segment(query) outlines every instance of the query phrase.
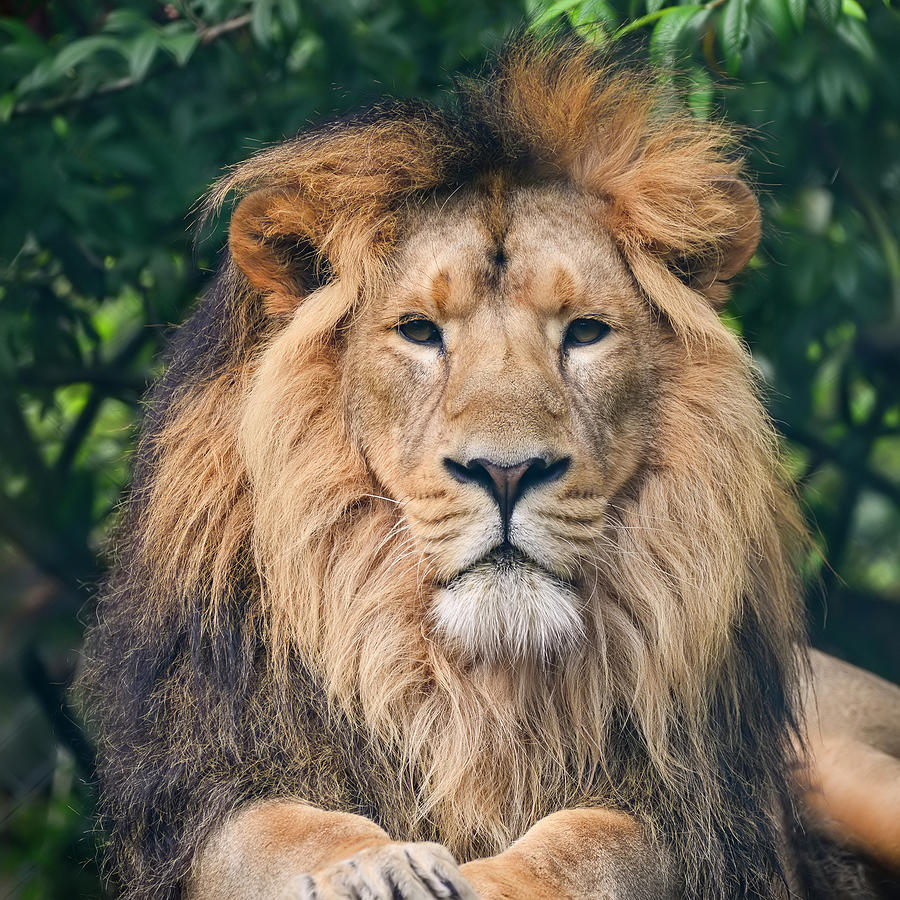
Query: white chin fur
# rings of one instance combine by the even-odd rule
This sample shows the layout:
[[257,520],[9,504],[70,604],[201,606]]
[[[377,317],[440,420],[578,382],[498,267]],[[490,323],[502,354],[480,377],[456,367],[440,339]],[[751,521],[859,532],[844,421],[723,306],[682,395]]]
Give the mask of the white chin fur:
[[514,563],[484,562],[463,573],[435,594],[432,615],[436,631],[478,658],[529,657],[546,658],[572,646],[583,636],[581,601],[573,589],[536,566],[518,561]]

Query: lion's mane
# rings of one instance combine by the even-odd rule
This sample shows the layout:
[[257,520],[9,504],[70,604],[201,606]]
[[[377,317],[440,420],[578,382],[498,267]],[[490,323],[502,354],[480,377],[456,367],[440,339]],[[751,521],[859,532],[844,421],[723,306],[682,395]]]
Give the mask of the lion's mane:
[[[205,835],[231,811],[256,798],[289,796],[369,815],[395,836],[440,839],[462,858],[496,852],[541,816],[572,804],[610,804],[633,811],[672,852],[692,898],[768,896],[779,873],[780,816],[790,815],[796,641],[802,639],[794,556],[803,539],[792,498],[779,486],[776,442],[756,394],[750,358],[712,312],[724,294],[721,281],[693,282],[683,259],[714,261],[723,238],[743,228],[742,209],[727,185],[738,170],[727,130],[682,114],[647,78],[618,69],[582,47],[564,41],[553,46],[519,43],[483,78],[464,87],[458,110],[393,104],[302,136],[238,166],[212,193],[213,208],[232,192],[280,190],[287,221],[312,204],[319,213],[308,227],[327,283],[289,316],[274,272],[271,292],[255,290],[230,258],[175,342],[167,372],[152,394],[111,576],[87,645],[86,701],[100,744],[103,813],[111,870],[127,898],[174,895]],[[390,270],[390,246],[407,206],[497,169],[524,179],[564,178],[603,199],[605,221],[644,291],[681,337],[690,364],[672,368],[663,381],[657,461],[613,503],[597,545],[601,580],[589,607],[589,639],[583,648],[557,663],[483,667],[454,657],[432,641],[425,624],[427,564],[415,550],[396,504],[382,497],[345,428],[339,346],[341,327]]]

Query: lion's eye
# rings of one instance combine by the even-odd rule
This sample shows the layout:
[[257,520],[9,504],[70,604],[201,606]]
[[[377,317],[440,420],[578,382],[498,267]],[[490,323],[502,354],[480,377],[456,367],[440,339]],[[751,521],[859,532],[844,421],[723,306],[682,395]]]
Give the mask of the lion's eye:
[[567,347],[589,345],[598,342],[610,332],[610,326],[598,319],[590,318],[579,318],[572,321],[567,328],[564,339],[564,343]]
[[441,333],[437,326],[429,320],[424,318],[411,318],[403,321],[397,326],[398,332],[406,339],[413,343],[439,346],[442,342]]

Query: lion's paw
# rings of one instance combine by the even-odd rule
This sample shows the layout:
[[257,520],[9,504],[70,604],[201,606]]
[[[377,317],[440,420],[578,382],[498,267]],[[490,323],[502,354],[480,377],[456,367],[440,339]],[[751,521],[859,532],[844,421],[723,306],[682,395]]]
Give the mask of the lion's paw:
[[299,900],[434,900],[478,900],[478,896],[463,877],[456,862],[447,849],[437,843],[390,843],[366,849],[347,859],[311,873],[300,876]]

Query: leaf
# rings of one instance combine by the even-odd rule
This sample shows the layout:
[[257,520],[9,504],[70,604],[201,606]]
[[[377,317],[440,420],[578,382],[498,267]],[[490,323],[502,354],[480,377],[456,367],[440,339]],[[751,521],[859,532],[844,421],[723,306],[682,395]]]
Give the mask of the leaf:
[[701,5],[671,7],[664,10],[664,14],[655,25],[651,34],[649,49],[651,62],[655,65],[662,65],[678,48],[680,39],[690,24],[707,11]]
[[868,107],[871,99],[871,95],[868,81],[864,74],[865,70],[855,65],[846,72],[844,90],[855,106],[860,112],[864,112]]
[[5,123],[9,121],[15,108],[17,98],[15,92],[10,91],[0,95],[0,122]]
[[580,5],[581,0],[556,0],[545,7],[532,20],[532,27],[539,28],[551,23],[574,8]]
[[646,4],[646,8],[648,13],[652,13],[657,11],[663,8],[665,4],[665,0],[647,0]]
[[103,26],[103,32],[139,32],[155,27],[153,21],[137,11],[128,9],[117,9],[112,11],[106,16]]
[[746,43],[749,31],[749,12],[750,0],[728,0],[723,13],[721,27],[721,40],[729,71],[732,75],[736,74],[740,67],[741,53]]
[[52,116],[51,123],[52,131],[61,139],[66,139],[70,132],[70,128],[68,120],[61,115],[56,115]]
[[879,55],[867,28],[861,22],[854,18],[844,17],[837,24],[836,33],[847,45],[851,47],[868,63],[873,65],[877,64]]
[[126,53],[131,77],[136,81],[142,80],[152,63],[160,44],[160,37],[154,28],[139,35],[129,43]]
[[299,26],[300,18],[300,7],[299,0],[278,0],[279,17],[286,30],[291,33],[295,32]]
[[691,86],[688,93],[688,105],[695,117],[702,120],[708,119],[712,111],[715,94],[713,83],[707,69],[697,67],[691,71]]
[[764,18],[771,28],[776,37],[782,44],[786,44],[792,39],[794,31],[794,24],[789,5],[787,0],[759,0]]
[[21,22],[11,18],[0,18],[0,31],[5,31],[16,44],[26,46],[30,49],[45,54],[48,52],[46,44],[40,40],[35,31],[30,27]]
[[160,44],[163,49],[172,55],[178,65],[183,67],[188,62],[199,42],[198,34],[189,26],[177,22],[163,28],[160,33]]
[[309,34],[305,34],[295,42],[287,59],[286,64],[289,71],[296,72],[305,68],[307,64],[322,48],[322,41],[317,35]]
[[575,27],[597,24],[601,24],[613,29],[618,25],[619,17],[612,5],[605,0],[584,0],[569,12],[569,20]]
[[273,0],[258,0],[252,5],[250,28],[253,36],[258,44],[265,46],[269,44],[273,35]]
[[568,13],[569,23],[586,41],[601,45],[606,44],[619,25],[619,17],[616,11],[607,0],[587,0]]
[[43,60],[36,65],[29,74],[22,78],[16,87],[17,94],[21,96],[40,89],[51,83],[57,76],[53,73],[54,58]]
[[792,20],[798,32],[803,29],[807,7],[807,0],[788,0],[788,5]]
[[857,0],[842,0],[841,9],[843,14],[861,21],[867,21],[867,15]]
[[841,0],[813,0],[814,6],[825,24],[832,27],[836,22],[841,11]]
[[836,118],[841,114],[844,95],[844,72],[832,66],[822,66],[817,73],[817,85],[819,94],[826,112],[831,118]]
[[111,37],[100,35],[94,35],[74,41],[63,48],[55,57],[50,68],[50,74],[52,79],[58,78],[99,52],[103,50],[113,50],[122,53],[122,46],[119,41]]
[[41,42],[36,45],[31,43],[13,42],[8,42],[0,45],[0,78],[5,82],[13,81],[32,70],[38,64],[53,56]]

